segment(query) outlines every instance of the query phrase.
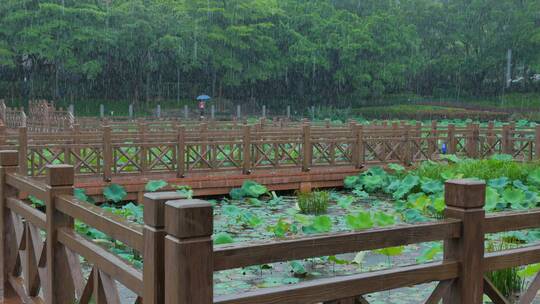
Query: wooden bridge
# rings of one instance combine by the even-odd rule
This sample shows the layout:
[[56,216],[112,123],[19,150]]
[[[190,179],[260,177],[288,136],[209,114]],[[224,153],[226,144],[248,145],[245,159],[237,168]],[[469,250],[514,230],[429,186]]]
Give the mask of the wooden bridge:
[[[212,246],[213,218],[211,204],[200,200],[183,200],[175,193],[153,193],[144,195],[144,225],[131,223],[91,204],[80,201],[72,196],[75,170],[72,165],[46,165],[44,179],[40,180],[20,174],[17,151],[0,151],[0,256],[3,290],[13,290],[16,296],[5,300],[11,303],[91,303],[120,303],[120,296],[115,282],[119,282],[137,295],[135,303],[197,304],[316,303],[334,304],[369,303],[362,296],[369,293],[436,281],[438,285],[425,303],[438,303],[441,298],[447,303],[481,304],[484,292],[496,303],[508,303],[485,276],[485,272],[540,262],[540,245],[488,253],[484,252],[484,238],[486,234],[540,227],[540,210],[484,215],[485,184],[464,179],[446,182],[445,198],[447,206],[444,219],[428,223],[352,232],[334,233],[276,241],[246,243]],[[444,257],[442,261],[304,282],[297,284],[226,296],[213,296],[213,272],[222,270],[269,263],[442,240],[444,241]],[[74,223],[77,219],[136,250],[144,257],[143,269],[139,269],[75,231]],[[520,303],[531,303],[540,286],[540,275],[536,275],[529,289],[521,296]],[[45,209],[34,208],[28,201],[28,194],[45,201]],[[82,266],[80,257],[86,262]]]
[[540,127],[516,128],[515,123],[497,127],[493,123],[481,125],[471,123],[465,126],[441,125],[434,122],[428,125],[382,122],[378,124],[361,125],[354,122],[338,125],[327,122],[320,123],[280,121],[268,121],[263,119],[252,125],[235,122],[193,122],[159,121],[151,123],[140,121],[111,122],[107,125],[99,126],[92,124],[81,126],[77,125],[67,131],[51,132],[32,132],[24,127],[16,129],[0,127],[0,148],[18,150],[19,174],[43,179],[48,165],[69,164],[74,167],[76,186],[86,188],[90,195],[99,196],[103,187],[112,182],[124,185],[129,193],[128,199],[141,199],[147,180],[163,179],[174,185],[187,185],[192,187],[197,195],[215,195],[228,193],[231,188],[240,186],[247,178],[267,185],[273,190],[334,187],[341,186],[344,177],[355,173],[367,166],[397,163],[407,166],[426,160],[438,160],[443,152],[474,158],[483,158],[500,153],[510,154],[517,160],[528,161],[540,158]]

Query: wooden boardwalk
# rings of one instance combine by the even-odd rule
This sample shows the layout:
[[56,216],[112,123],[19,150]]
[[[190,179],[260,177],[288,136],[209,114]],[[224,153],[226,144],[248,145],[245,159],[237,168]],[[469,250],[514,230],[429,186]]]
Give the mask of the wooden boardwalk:
[[[126,200],[136,200],[141,202],[145,186],[148,181],[161,179],[167,181],[169,185],[183,185],[190,186],[194,191],[194,196],[208,196],[228,194],[231,189],[240,187],[245,180],[252,180],[264,185],[271,191],[292,190],[306,190],[322,188],[335,188],[342,187],[344,178],[359,173],[361,169],[350,166],[330,168],[326,167],[315,168],[306,173],[298,169],[261,170],[249,175],[244,174],[240,171],[222,172],[195,173],[186,178],[178,178],[174,173],[150,174],[142,176],[136,175],[131,176],[127,175],[112,178],[111,182],[122,185],[128,194]],[[86,193],[101,201],[102,189],[110,183],[94,177],[86,177],[78,176],[75,181],[75,188],[86,188]],[[175,190],[171,186],[163,190]]]

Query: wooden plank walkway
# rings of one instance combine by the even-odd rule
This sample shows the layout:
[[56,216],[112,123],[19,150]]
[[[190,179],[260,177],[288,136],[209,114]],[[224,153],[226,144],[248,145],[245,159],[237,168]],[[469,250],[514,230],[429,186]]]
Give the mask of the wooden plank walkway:
[[[226,195],[233,188],[240,187],[245,180],[252,180],[265,185],[270,190],[291,190],[341,187],[343,186],[343,179],[347,176],[354,175],[362,170],[349,166],[343,167],[316,167],[308,172],[303,172],[298,168],[284,169],[259,170],[255,173],[248,175],[244,174],[240,171],[212,172],[206,172],[194,173],[184,178],[179,178],[173,173],[134,175],[129,175],[112,178],[112,182],[123,186],[129,194],[126,199],[142,201],[142,197],[146,183],[151,180],[165,180],[171,185],[186,185],[192,187],[196,196]],[[86,177],[76,176],[75,187],[86,189],[88,195],[92,195],[99,200],[101,199],[102,189],[109,184],[98,177]]]

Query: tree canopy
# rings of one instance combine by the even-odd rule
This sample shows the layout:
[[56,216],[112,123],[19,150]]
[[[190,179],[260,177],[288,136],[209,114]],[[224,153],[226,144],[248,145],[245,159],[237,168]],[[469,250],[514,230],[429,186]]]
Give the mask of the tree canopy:
[[0,2],[0,97],[5,96],[63,99],[119,99],[138,100],[190,98],[204,91],[210,95],[239,99],[257,98],[266,99],[295,98],[316,101],[339,99],[372,99],[391,94],[446,95],[487,95],[498,94],[504,88],[508,49],[512,51],[512,78],[524,77],[517,89],[525,90],[539,89],[532,82],[532,76],[540,72],[540,2],[535,0],[221,0],[4,0]]

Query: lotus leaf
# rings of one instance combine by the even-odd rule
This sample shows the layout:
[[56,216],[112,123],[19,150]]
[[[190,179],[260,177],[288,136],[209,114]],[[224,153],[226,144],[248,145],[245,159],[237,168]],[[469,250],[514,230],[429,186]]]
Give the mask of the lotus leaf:
[[362,230],[372,228],[374,224],[370,213],[368,212],[360,212],[355,215],[349,213],[346,217],[346,223],[349,228],[355,230]]
[[123,200],[127,195],[126,191],[125,190],[121,185],[115,184],[110,184],[110,185],[105,188],[104,187],[103,193],[106,199],[113,202],[117,203]]
[[167,186],[168,184],[166,181],[162,180],[150,180],[145,186],[145,190],[149,192],[154,192],[159,190]]

